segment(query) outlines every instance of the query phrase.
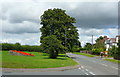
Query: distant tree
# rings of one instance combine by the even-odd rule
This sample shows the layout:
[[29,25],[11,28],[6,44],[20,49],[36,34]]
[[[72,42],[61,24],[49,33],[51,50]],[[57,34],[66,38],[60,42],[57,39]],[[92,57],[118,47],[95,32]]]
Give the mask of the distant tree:
[[86,46],[85,44],[84,49],[88,50],[92,50],[92,44],[90,43],[86,43]]
[[105,49],[105,45],[103,41],[99,41],[95,43],[97,44],[94,45],[94,48],[101,48]]
[[13,50],[24,51],[37,52],[42,52],[42,49],[41,51],[40,46],[38,46],[32,45],[34,46],[26,45],[22,45],[19,43],[12,44],[8,43],[1,43],[0,45],[2,48],[2,50]]
[[103,40],[104,37],[101,36],[95,40],[97,42]]
[[94,46],[94,48],[101,48],[105,50],[105,46],[104,42],[106,41],[104,41],[102,36],[101,36],[95,40],[96,42]]
[[13,49],[16,50],[22,50],[22,47],[20,43],[16,43],[14,44],[13,45]]
[[14,44],[6,43],[2,43],[2,50],[12,50],[14,48]]

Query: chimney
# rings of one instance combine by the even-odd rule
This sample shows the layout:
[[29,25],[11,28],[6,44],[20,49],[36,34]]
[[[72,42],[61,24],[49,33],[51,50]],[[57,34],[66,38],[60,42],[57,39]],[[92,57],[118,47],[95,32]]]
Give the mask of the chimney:
[[107,38],[107,36],[104,36],[104,38]]

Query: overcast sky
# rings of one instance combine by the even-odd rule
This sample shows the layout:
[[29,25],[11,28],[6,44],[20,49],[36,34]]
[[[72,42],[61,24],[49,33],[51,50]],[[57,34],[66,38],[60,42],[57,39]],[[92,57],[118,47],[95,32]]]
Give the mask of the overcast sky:
[[0,29],[1,27],[0,37],[3,37],[1,38],[0,39],[0,43],[6,42],[9,43],[14,43],[18,42],[24,45],[40,45],[40,38],[41,34],[39,28],[43,25],[40,25],[40,17],[46,9],[59,8],[66,10],[66,13],[72,17],[73,17],[76,19],[76,23],[74,24],[77,28],[79,33],[79,39],[83,46],[86,44],[84,43],[90,42],[91,44],[92,35],[94,36],[94,40],[100,36],[102,35],[102,36],[106,35],[111,38],[114,38],[117,34],[118,36],[118,3],[116,2],[76,2],[65,2],[61,1],[55,2],[47,2],[49,1],[43,2],[39,2],[39,0],[29,0],[29,2],[26,0],[27,1],[15,2],[18,0],[11,0],[13,1],[5,2],[3,1],[1,4],[2,8],[0,8],[0,22],[2,23]]

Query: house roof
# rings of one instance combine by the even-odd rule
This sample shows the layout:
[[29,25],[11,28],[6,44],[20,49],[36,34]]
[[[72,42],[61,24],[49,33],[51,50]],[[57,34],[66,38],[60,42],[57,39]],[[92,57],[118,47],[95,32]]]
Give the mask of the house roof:
[[103,40],[107,42],[105,43],[109,43],[109,42],[113,43],[117,43],[117,40],[115,39],[118,38],[119,40],[120,38],[119,34],[118,36],[117,34],[116,38],[107,38],[109,37],[106,36],[105,35]]
[[116,43],[116,38],[111,38],[109,39],[113,42],[111,43]]
[[120,36],[119,35],[115,36],[119,38],[117,39],[120,39]]

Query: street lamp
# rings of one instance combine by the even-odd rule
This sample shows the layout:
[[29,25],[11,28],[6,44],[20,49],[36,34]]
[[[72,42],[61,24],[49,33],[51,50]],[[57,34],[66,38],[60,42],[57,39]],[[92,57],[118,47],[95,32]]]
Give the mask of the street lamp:
[[[66,32],[66,28],[65,31],[65,47],[67,47],[66,42],[67,44],[66,39],[67,35]],[[71,30],[69,27],[67,30]]]
[[[67,37],[66,30],[72,30],[70,28],[66,29],[66,26],[65,28],[65,47],[67,48],[66,42],[67,44],[66,37]],[[66,50],[67,52],[67,49]],[[66,54],[66,53],[65,52],[65,54]],[[66,57],[66,56],[65,55],[65,57]]]
[[93,47],[93,34],[92,36],[92,48],[90,53],[92,53]]

